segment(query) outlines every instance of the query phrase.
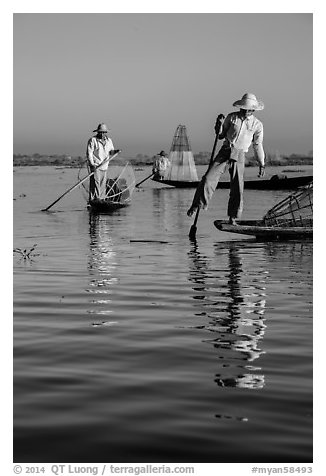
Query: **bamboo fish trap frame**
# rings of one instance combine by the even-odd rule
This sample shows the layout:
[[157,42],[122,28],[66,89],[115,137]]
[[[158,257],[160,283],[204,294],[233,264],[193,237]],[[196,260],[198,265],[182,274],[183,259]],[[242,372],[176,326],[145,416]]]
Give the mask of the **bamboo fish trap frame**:
[[102,199],[95,199],[89,200],[89,183],[85,186],[84,184],[82,190],[84,197],[88,202],[88,208],[94,211],[110,211],[130,205],[132,196],[135,186],[135,178],[132,167],[128,162],[123,165],[110,165],[107,170],[106,187],[106,196]]
[[264,226],[283,227],[313,227],[313,183],[309,184],[309,185],[293,194],[289,195],[288,197],[277,204],[267,212],[263,218]]
[[186,126],[182,125],[179,125],[176,130],[173,139],[169,155],[169,158],[171,165],[167,171],[164,178],[165,180],[180,181],[198,181],[197,173],[194,159],[187,133]]
[[313,236],[313,185],[312,183],[307,186],[290,195],[270,209],[261,220],[239,220],[236,225],[220,220],[215,220],[214,225],[218,230],[237,234],[250,235],[254,235],[257,239],[268,240],[287,240],[291,239],[300,240],[306,239],[311,240]]

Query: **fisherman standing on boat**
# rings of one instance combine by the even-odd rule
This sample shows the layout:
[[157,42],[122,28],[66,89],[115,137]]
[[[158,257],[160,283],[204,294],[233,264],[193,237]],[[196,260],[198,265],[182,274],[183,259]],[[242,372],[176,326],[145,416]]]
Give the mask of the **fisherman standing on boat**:
[[[109,157],[118,152],[114,148],[112,140],[108,136],[109,129],[107,127],[104,123],[100,123],[95,131],[96,135],[88,139],[86,155],[88,164],[90,171],[95,173],[90,177],[89,200],[100,199],[106,199],[106,173],[109,161]],[[103,164],[99,168],[99,164]]]
[[222,124],[222,131],[217,138],[224,139],[223,145],[209,167],[198,186],[194,196],[192,204],[187,213],[188,216],[192,216],[195,211],[199,208],[207,209],[209,200],[211,199],[221,176],[229,165],[230,181],[230,192],[227,212],[229,219],[229,223],[236,224],[236,219],[241,217],[243,206],[243,198],[245,155],[252,143],[255,157],[259,163],[259,177],[263,177],[265,169],[265,155],[263,147],[263,123],[253,115],[254,112],[264,109],[264,104],[258,100],[254,94],[247,93],[240,99],[233,103],[233,106],[239,108],[239,111],[228,114],[223,123],[224,116],[215,124],[215,130],[217,135]]
[[166,172],[170,165],[170,162],[165,152],[161,151],[156,157],[153,164],[152,171],[155,176],[158,180],[160,180],[164,179],[165,175]]

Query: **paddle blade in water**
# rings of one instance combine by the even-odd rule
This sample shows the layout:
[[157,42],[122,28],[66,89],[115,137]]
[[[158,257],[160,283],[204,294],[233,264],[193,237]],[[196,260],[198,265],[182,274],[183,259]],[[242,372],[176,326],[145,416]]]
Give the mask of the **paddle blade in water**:
[[189,237],[192,241],[193,240],[196,238],[197,226],[193,224],[190,229],[189,233]]

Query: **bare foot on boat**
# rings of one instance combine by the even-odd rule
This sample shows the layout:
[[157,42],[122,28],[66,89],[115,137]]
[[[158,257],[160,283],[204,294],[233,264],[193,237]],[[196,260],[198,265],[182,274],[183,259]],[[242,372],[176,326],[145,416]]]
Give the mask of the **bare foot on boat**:
[[229,224],[233,225],[237,225],[236,220],[235,218],[229,217]]
[[198,207],[192,207],[194,206],[190,207],[188,211],[187,210],[187,214],[189,217],[193,217],[191,216],[196,212],[197,208]]

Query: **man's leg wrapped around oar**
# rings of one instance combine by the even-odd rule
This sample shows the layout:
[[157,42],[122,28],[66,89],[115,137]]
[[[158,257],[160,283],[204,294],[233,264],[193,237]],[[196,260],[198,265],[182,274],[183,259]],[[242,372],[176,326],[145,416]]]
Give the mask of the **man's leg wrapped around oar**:
[[224,173],[229,163],[230,183],[230,191],[227,214],[231,223],[235,224],[235,219],[240,218],[242,213],[243,205],[244,168],[245,162],[245,154],[243,150],[223,146],[215,158],[212,164],[201,180],[196,190],[191,207],[187,212],[188,216],[192,216],[195,211],[199,208],[206,210],[211,199],[215,191],[222,174]]
[[192,216],[195,211],[199,208],[206,210],[208,208],[208,204],[213,195],[222,174],[225,172],[228,161],[230,157],[231,148],[223,146],[218,153],[213,162],[207,171],[202,178],[196,190],[193,200],[192,204],[187,213],[188,216]]

